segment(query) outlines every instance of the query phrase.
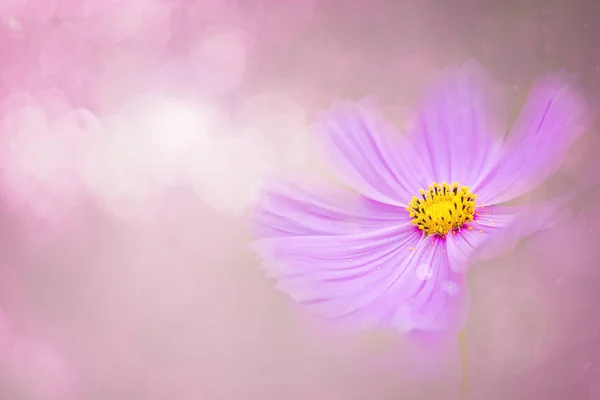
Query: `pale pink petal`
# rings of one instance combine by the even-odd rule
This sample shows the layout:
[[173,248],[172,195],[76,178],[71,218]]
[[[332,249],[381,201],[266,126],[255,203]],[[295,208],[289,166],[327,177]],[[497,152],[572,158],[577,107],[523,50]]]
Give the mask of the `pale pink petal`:
[[465,225],[459,232],[447,235],[447,246],[452,270],[458,273],[465,273],[472,262],[479,260],[484,260],[499,256],[507,250],[516,246],[521,240],[541,230],[551,227],[565,215],[565,205],[570,196],[565,197],[551,201],[518,206],[487,206],[478,208],[474,221]]
[[378,229],[388,226],[409,223],[409,214],[395,207],[377,202],[348,191],[311,183],[311,190],[302,188],[294,184],[281,181],[272,181],[263,185],[263,189],[253,208],[252,219],[255,236],[259,238],[278,236],[298,236],[342,234],[349,234]]
[[[411,296],[406,303],[397,303],[395,315],[393,317],[393,326],[401,330],[440,331],[459,331],[467,320],[469,299],[464,276],[451,270],[449,255],[446,249],[446,241],[434,235],[425,238],[420,246],[426,254],[419,262],[414,261],[406,267],[409,276],[416,276],[421,281],[417,287],[413,286],[416,281],[412,280],[409,286],[407,277],[406,287],[394,286],[402,292],[396,294],[397,299],[403,299],[407,293]],[[387,301],[390,306],[394,303],[394,298],[388,296]],[[427,267],[431,268],[423,275]]]
[[418,112],[414,125],[410,131],[410,138],[414,149],[422,159],[430,182],[425,182],[426,187],[433,181],[457,182],[471,187],[477,180],[478,176],[487,172],[492,165],[493,155],[506,128],[503,109],[504,103],[504,96],[497,83],[474,61],[469,61],[463,65],[449,68],[443,71],[434,81]]
[[271,277],[276,278],[278,288],[321,318],[338,320],[363,327],[388,326],[400,331],[449,329],[460,325],[458,321],[463,314],[464,289],[462,275],[453,273],[450,269],[443,239],[433,236],[423,239],[421,232],[410,225],[401,225],[359,234],[317,236],[279,237],[260,240],[253,245],[265,261],[263,266]]
[[397,132],[377,111],[363,103],[343,102],[327,112],[322,113],[316,125],[316,136],[319,142],[323,144],[324,155],[338,173],[343,183],[366,197],[379,202],[391,205],[404,206],[420,188],[421,174],[419,166],[421,162],[410,149],[406,139]]
[[500,207],[481,207],[477,209],[474,221],[465,225],[461,230],[447,235],[447,245],[449,258],[451,262],[450,268],[457,273],[465,273],[475,257],[475,253],[482,245],[488,241],[501,239],[500,235],[514,222],[517,215],[513,212],[507,212]]
[[487,205],[495,204],[510,200],[528,192],[542,183],[558,169],[564,160],[568,151],[575,140],[588,129],[593,120],[591,110],[574,82],[574,77],[565,73],[558,73],[541,77],[533,87],[518,119],[509,134],[491,172],[481,176],[479,182],[472,188],[478,195],[480,201]]

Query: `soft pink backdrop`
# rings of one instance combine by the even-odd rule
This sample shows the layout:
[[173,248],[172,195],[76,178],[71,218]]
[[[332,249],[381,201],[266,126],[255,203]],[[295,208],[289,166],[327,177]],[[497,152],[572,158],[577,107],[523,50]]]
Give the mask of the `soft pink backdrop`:
[[[428,77],[441,67],[473,56],[507,86],[514,115],[536,75],[562,66],[580,75],[594,102],[600,92],[600,6],[593,0],[504,1],[444,0],[395,1],[289,0],[2,0],[0,12],[0,399],[218,399],[457,399],[460,374],[457,337],[432,342],[396,336],[393,332],[341,333],[301,313],[264,278],[246,247],[250,239],[246,213],[259,179],[272,172],[324,172],[322,162],[313,153],[306,135],[313,112],[340,98],[376,95],[389,118],[401,126]],[[467,329],[472,399],[600,399],[600,320],[597,306],[600,283],[597,238],[600,231],[597,190],[576,201],[568,221],[519,245],[515,251],[471,269],[472,313]],[[538,193],[544,198],[580,177],[597,175],[598,133],[594,130],[577,144],[560,175]]]

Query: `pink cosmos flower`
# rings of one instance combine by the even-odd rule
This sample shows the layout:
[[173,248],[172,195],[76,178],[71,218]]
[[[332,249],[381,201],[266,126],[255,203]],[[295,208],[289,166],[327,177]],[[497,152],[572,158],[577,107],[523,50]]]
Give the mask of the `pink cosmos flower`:
[[520,115],[508,133],[502,119],[492,114],[503,103],[499,88],[475,62],[468,62],[462,66],[447,68],[436,80],[406,135],[401,135],[374,109],[364,104],[344,102],[321,115],[316,126],[317,137],[338,177],[350,190],[328,188],[322,191],[311,191],[289,183],[266,185],[254,209],[253,224],[257,240],[255,248],[263,260],[263,268],[278,281],[278,288],[322,318],[346,321],[366,327],[389,327],[402,331],[436,331],[460,328],[465,320],[467,299],[464,276],[468,266],[491,249],[502,250],[543,227],[558,210],[558,203],[510,206],[504,203],[527,193],[547,179],[558,169],[572,143],[589,127],[592,119],[585,101],[568,74],[562,72],[543,76],[534,85]]

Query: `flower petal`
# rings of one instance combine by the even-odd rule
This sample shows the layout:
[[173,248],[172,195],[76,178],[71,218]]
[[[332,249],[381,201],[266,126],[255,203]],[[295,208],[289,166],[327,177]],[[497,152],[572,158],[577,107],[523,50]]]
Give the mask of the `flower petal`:
[[[406,303],[397,305],[393,321],[393,326],[400,330],[416,330],[435,331],[460,330],[464,325],[468,311],[468,295],[465,284],[464,275],[455,273],[451,270],[445,240],[434,235],[428,237],[423,241],[426,247],[423,251],[425,256],[421,259],[421,263],[414,262],[407,267],[410,273],[422,281],[418,288]],[[429,273],[423,282],[423,269],[427,264],[430,268]]]
[[278,281],[278,288],[322,318],[340,320],[366,327],[389,326],[402,331],[415,330],[438,330],[451,328],[461,310],[457,307],[462,303],[462,276],[451,272],[443,240],[430,237],[423,239],[421,232],[410,224],[387,227],[374,231],[354,234],[274,237],[257,241],[254,246],[265,261],[263,268]]
[[[475,259],[476,251],[480,249],[486,242],[496,241],[510,236],[504,235],[506,230],[514,223],[517,214],[513,212],[507,212],[500,207],[481,207],[477,209],[475,220],[467,224],[460,231],[447,235],[447,247],[450,264],[451,269],[458,273],[465,273],[471,264]],[[507,243],[503,248],[509,247]]]
[[465,273],[472,262],[497,257],[508,249],[517,245],[520,240],[541,230],[548,228],[558,220],[567,198],[564,199],[520,206],[488,206],[478,208],[475,220],[456,233],[447,236],[447,246],[451,269],[458,273]]
[[474,61],[469,61],[463,65],[447,68],[434,81],[417,115],[414,125],[410,131],[411,142],[424,160],[429,181],[426,186],[433,181],[459,182],[464,185],[474,185],[479,175],[487,172],[492,165],[490,162],[505,130],[504,96],[500,86]]
[[327,160],[331,162],[343,183],[370,199],[389,205],[404,206],[420,188],[418,180],[420,161],[414,157],[408,157],[411,153],[406,139],[401,135],[376,111],[363,103],[342,102],[327,112],[322,113],[315,127],[317,137],[322,142]]
[[589,107],[574,82],[574,77],[565,73],[558,73],[541,77],[533,87],[519,117],[506,140],[491,172],[483,176],[473,190],[486,205],[495,204],[513,199],[530,191],[547,179],[559,168],[573,142],[589,128],[593,119]]
[[410,221],[409,215],[402,209],[377,202],[351,192],[313,183],[309,184],[314,190],[304,189],[294,184],[282,181],[275,180],[263,185],[261,194],[253,208],[252,219],[255,237],[260,238],[291,236],[332,235],[359,233],[377,230],[387,226],[402,225]]

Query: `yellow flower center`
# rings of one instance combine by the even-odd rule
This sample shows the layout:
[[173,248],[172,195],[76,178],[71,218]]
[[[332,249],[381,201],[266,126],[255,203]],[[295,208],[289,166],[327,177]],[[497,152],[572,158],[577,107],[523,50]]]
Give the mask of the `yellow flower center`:
[[469,188],[465,186],[461,186],[456,182],[451,186],[445,182],[440,183],[433,182],[427,191],[420,189],[421,198],[414,196],[406,208],[412,219],[412,224],[416,226],[428,235],[436,234],[443,237],[451,231],[459,230],[464,224],[473,220],[475,212],[476,204],[475,200],[477,196],[473,194]]

